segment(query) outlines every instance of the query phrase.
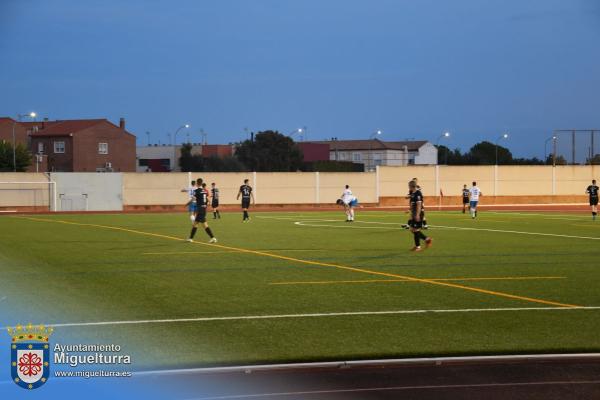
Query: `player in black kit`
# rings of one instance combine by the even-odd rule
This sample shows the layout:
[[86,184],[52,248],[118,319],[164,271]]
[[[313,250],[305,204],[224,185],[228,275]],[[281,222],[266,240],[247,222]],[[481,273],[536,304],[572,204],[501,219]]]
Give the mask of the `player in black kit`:
[[422,214],[423,196],[420,190],[419,190],[416,182],[413,180],[409,182],[410,206],[411,220],[409,221],[411,232],[413,233],[415,246],[412,251],[418,252],[422,250],[420,244],[420,240],[422,239],[426,242],[426,247],[430,247],[432,243],[432,238],[425,236],[421,230],[423,227]]
[[250,219],[248,212],[251,202],[254,203],[254,197],[252,191],[252,187],[248,185],[248,179],[244,179],[244,183],[240,188],[237,197],[238,200],[242,196],[241,206],[243,210],[243,222],[249,221]]
[[206,188],[206,184],[202,182],[201,178],[197,180],[198,188],[194,191],[194,195],[196,199],[197,208],[197,212],[189,238],[186,240],[189,242],[193,242],[193,239],[196,233],[198,224],[202,223],[204,227],[206,232],[210,238],[209,243],[216,243],[217,241],[212,232],[206,221],[206,215],[208,203],[208,192]]
[[462,211],[463,215],[466,211],[467,206],[469,205],[470,199],[470,195],[469,188],[468,190],[466,183],[463,187],[462,192],[462,204],[463,206]]
[[589,196],[589,203],[592,209],[592,219],[595,220],[597,216],[597,209],[599,198],[599,188],[596,184],[596,180],[592,180],[592,184],[587,187],[586,192]]
[[217,188],[215,183],[213,182],[211,185],[211,205],[213,212],[213,219],[219,219],[221,218],[219,210],[219,189]]

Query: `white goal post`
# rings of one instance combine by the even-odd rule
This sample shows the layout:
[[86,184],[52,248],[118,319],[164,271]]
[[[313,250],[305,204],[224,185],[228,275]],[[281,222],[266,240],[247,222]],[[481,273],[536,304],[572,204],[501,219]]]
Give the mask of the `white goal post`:
[[57,195],[56,182],[52,181],[0,181],[0,213],[8,213],[20,211],[57,211]]

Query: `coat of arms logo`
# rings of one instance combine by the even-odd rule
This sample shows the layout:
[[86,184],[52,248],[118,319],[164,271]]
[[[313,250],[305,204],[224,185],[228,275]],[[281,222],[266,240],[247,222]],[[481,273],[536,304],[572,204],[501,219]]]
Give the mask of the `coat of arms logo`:
[[49,378],[50,365],[49,336],[53,333],[53,328],[42,325],[32,325],[31,323],[26,326],[19,325],[7,328],[9,334],[12,338],[11,345],[11,370],[12,380],[19,386],[26,389],[35,389],[43,385]]

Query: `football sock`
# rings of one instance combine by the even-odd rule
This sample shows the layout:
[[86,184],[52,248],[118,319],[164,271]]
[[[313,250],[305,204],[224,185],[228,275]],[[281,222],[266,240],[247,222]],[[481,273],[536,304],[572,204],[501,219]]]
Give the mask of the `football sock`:
[[425,236],[421,231],[418,231],[417,233],[421,239],[426,240],[427,238],[426,234]]
[[350,217],[353,221],[354,217],[354,210],[352,209],[350,209]]
[[592,212],[592,216],[593,220],[595,220],[597,215],[597,212]]
[[413,233],[414,237],[414,242],[416,247],[419,247],[420,245],[420,238],[418,234],[420,232],[415,232]]
[[190,234],[190,239],[191,239],[195,236],[197,229],[197,227],[193,227]]
[[216,212],[219,219],[221,218],[220,215],[220,213],[218,209]]
[[217,216],[217,212],[215,211],[213,211],[213,216],[216,220]]
[[210,228],[211,227],[207,227],[206,226],[205,231],[211,239],[212,238],[214,237],[212,232]]
[[248,213],[247,211],[243,211],[243,218],[244,220],[248,219]]

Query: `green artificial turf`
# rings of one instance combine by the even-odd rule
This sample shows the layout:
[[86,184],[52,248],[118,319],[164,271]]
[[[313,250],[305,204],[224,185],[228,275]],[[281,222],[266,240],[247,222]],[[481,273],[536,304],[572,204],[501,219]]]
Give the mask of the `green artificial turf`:
[[[481,212],[476,221],[458,212],[430,212],[428,216],[434,247],[417,254],[409,252],[413,237],[398,225],[407,220],[404,212],[358,212],[355,224],[346,223],[342,212],[253,213],[251,223],[242,223],[239,213],[225,213],[220,221],[208,220],[222,247],[206,245],[207,236],[199,228],[196,244],[183,241],[189,232],[189,220],[186,214],[151,214],[4,216],[0,218],[0,304],[3,324],[42,322],[51,324],[108,321],[121,321],[357,312],[364,315],[200,321],[57,327],[52,340],[67,343],[120,343],[134,355],[134,369],[171,368],[216,365],[432,356],[443,355],[600,351],[600,310],[523,310],[484,312],[391,314],[368,314],[383,311],[558,307],[554,303],[583,306],[600,306],[600,221],[594,222],[586,215]],[[389,282],[404,277],[458,280],[437,281],[465,287],[439,285],[429,281]],[[475,280],[471,278],[532,278],[525,280]]]

